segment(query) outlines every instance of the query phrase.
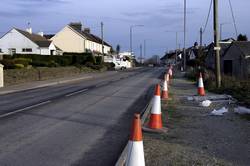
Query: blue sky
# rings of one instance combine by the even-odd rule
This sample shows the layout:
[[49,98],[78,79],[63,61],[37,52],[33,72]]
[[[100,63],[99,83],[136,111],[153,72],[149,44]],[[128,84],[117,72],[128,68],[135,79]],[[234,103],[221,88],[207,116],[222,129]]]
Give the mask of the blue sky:
[[[138,27],[134,29],[133,51],[139,56],[139,45],[143,44],[143,40],[147,38],[147,57],[155,54],[162,55],[167,50],[175,49],[175,33],[165,31],[181,31],[183,28],[183,0],[1,0],[0,19],[0,35],[2,35],[13,27],[25,29],[29,21],[34,32],[43,31],[46,33],[55,33],[61,29],[70,22],[81,21],[85,27],[90,27],[94,34],[100,35],[100,22],[104,21],[105,40],[115,47],[119,43],[123,52],[129,50],[129,26],[142,23],[145,27]],[[210,0],[187,0],[187,46],[191,46],[195,41],[199,40],[199,28],[204,25],[208,11]],[[231,0],[233,5],[238,29],[239,33],[247,34],[250,39],[250,23],[247,19],[250,14],[249,8],[250,4],[250,0]],[[220,22],[226,22],[230,23],[223,26],[223,37],[234,37],[234,30],[228,0],[220,0]],[[213,40],[212,29],[212,16],[211,14],[207,29],[204,35],[204,42],[208,43]],[[179,33],[179,43],[183,46],[183,34]]]

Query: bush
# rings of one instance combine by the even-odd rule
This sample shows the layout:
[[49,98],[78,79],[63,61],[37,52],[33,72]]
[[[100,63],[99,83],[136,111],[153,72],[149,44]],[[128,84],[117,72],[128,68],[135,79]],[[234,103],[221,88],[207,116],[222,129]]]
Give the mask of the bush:
[[103,57],[101,56],[97,56],[95,57],[96,59],[96,64],[99,65],[103,64]]
[[106,63],[108,62],[102,64],[107,67],[108,70],[114,70],[115,69],[115,65],[112,61],[112,63]]
[[15,69],[21,69],[25,67],[23,64],[15,64]]
[[4,65],[4,69],[14,69],[15,68],[15,64],[13,60],[11,59],[4,59],[0,61],[1,64]]
[[87,55],[86,62],[89,62],[93,64],[96,64],[96,60],[95,56],[91,55],[89,55],[88,57]]
[[21,64],[25,66],[23,67],[27,67],[32,61],[32,59],[28,58],[17,58],[13,59],[15,64]]

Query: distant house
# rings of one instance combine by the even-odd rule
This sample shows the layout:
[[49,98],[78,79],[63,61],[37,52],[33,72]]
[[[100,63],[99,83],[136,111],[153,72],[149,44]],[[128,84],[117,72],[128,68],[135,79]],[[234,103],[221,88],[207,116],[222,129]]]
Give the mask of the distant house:
[[[206,55],[205,62],[206,67],[212,70],[215,70],[215,52],[214,48],[215,46],[213,42],[205,48],[204,51]],[[221,49],[220,49],[221,65],[221,70],[223,73],[223,60],[225,51],[227,50],[233,41],[235,41],[234,39],[230,38],[225,40],[220,41],[220,45]]]
[[43,33],[37,34],[32,33],[32,29],[30,28],[26,31],[15,28],[14,28],[8,32],[3,36],[0,39],[0,51],[4,54],[11,54],[9,55],[18,54],[31,54],[50,55],[55,55],[57,54],[57,50],[55,45],[50,41],[43,37]]
[[[88,52],[92,52],[96,54],[101,54],[102,52],[102,38],[101,40],[98,36],[91,34],[91,33],[89,28],[82,28],[82,24],[80,23],[70,23],[70,24],[66,26],[54,36],[51,39],[55,45],[56,45],[64,52],[70,52],[79,53]],[[111,50],[111,46],[106,42],[104,40],[103,44],[104,48],[104,54],[109,54]]]
[[249,79],[250,77],[250,42],[240,41],[242,42],[237,41],[233,41],[230,46],[226,51],[224,54],[223,63],[223,68],[224,74],[232,76],[239,79]]

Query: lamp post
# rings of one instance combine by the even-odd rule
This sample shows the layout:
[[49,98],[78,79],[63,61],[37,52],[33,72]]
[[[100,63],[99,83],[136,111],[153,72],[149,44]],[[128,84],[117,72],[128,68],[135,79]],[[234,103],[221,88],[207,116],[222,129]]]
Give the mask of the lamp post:
[[142,27],[145,25],[131,25],[130,28],[130,52],[132,57],[133,51],[132,45],[133,41],[133,28],[138,27]]

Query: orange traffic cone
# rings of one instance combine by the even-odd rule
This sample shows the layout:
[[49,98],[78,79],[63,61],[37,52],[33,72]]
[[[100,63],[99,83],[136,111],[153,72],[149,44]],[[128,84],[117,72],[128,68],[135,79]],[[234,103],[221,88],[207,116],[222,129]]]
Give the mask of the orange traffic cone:
[[157,84],[155,90],[155,92],[153,104],[151,111],[150,119],[149,124],[149,128],[154,129],[161,129],[162,127],[162,122],[161,107],[161,103],[160,90],[160,86],[161,85]]
[[162,99],[167,100],[169,96],[168,95],[168,84],[166,79],[164,79],[163,86],[163,88],[161,96]]
[[201,96],[205,96],[205,91],[203,81],[202,74],[200,73],[198,84],[198,94]]
[[129,141],[128,150],[128,154],[126,162],[126,166],[145,166],[145,162],[143,146],[142,133],[141,125],[140,114],[135,114],[134,117],[131,133]]

